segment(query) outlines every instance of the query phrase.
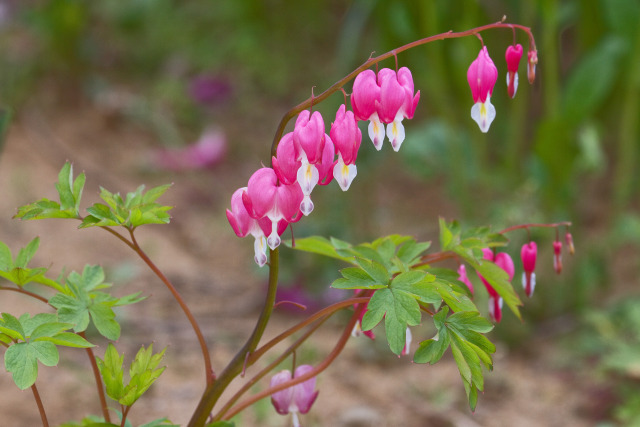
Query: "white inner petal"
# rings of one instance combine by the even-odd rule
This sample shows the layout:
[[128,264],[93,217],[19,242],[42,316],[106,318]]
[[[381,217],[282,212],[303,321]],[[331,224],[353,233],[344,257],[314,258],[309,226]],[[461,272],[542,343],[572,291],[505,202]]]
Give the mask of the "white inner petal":
[[340,187],[343,191],[347,191],[350,187],[351,183],[357,174],[357,168],[355,164],[350,165],[346,165],[344,162],[341,154],[339,155],[338,161],[334,167],[333,171],[333,175]]
[[480,130],[484,133],[488,131],[490,126],[496,115],[496,111],[494,106],[490,102],[490,98],[489,95],[484,103],[478,102],[471,107],[471,116],[473,119],[479,126]]
[[370,138],[373,143],[375,148],[379,151],[381,149],[384,139],[384,125],[380,121],[376,112],[370,118],[370,122],[368,128],[368,133]]
[[393,150],[397,153],[400,147],[405,138],[405,132],[404,127],[402,123],[402,118],[397,118],[392,122],[387,125],[387,136],[391,143]]
[[254,244],[254,259],[260,268],[265,265],[267,260],[266,252],[267,244],[265,237],[263,236],[256,236]]

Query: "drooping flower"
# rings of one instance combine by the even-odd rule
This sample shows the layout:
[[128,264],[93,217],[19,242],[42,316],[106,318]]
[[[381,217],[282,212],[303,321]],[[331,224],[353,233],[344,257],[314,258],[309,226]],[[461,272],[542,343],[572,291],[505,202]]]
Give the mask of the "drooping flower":
[[[512,258],[506,253],[499,253],[494,255],[493,251],[488,248],[483,248],[483,259],[493,262],[507,273],[509,282],[513,279],[515,268]],[[478,274],[479,277],[485,286],[489,295],[489,299],[488,303],[489,307],[489,313],[492,319],[496,322],[500,322],[502,317],[503,298],[501,297],[482,275]]]
[[368,128],[368,134],[374,145],[377,150],[381,149],[384,138],[384,127],[380,121],[378,114],[377,107],[380,102],[380,87],[376,78],[376,74],[369,69],[362,72],[355,77],[351,98],[352,109],[356,120],[361,121],[370,121]]
[[362,136],[353,112],[346,111],[346,107],[343,103],[337,111],[335,121],[331,124],[330,137],[333,142],[338,153],[338,159],[333,170],[333,175],[343,191],[347,191],[357,174],[357,168],[355,164],[359,148],[361,144]]
[[518,87],[518,71],[519,63],[521,59],[523,52],[522,44],[517,44],[515,45],[510,45],[507,49],[505,55],[507,66],[507,85],[508,93],[511,98],[514,98]]
[[471,90],[473,99],[475,103],[471,110],[471,116],[478,124],[482,132],[486,133],[495,117],[496,113],[495,108],[490,101],[493,89],[497,80],[498,71],[489,55],[485,45],[480,51],[477,58],[473,61],[468,70],[467,77]]
[[297,174],[302,163],[298,158],[293,139],[293,132],[289,132],[282,137],[279,142],[276,151],[276,156],[272,157],[272,162],[273,168],[276,173],[278,178],[282,184],[290,185],[297,181]]
[[310,214],[314,207],[310,197],[311,192],[318,182],[320,178],[319,169],[315,166],[322,161],[325,147],[325,143],[324,122],[319,112],[315,111],[312,115],[309,110],[304,110],[299,115],[296,121],[293,133],[293,140],[297,155],[297,160],[300,160],[301,164],[297,172],[297,180],[304,195],[303,201],[301,202],[300,209],[305,216]]
[[[398,72],[393,74],[387,73],[391,83],[394,76],[399,85],[391,84],[388,85],[388,90],[394,90],[394,97],[399,95],[398,85],[403,90],[403,101],[397,111],[393,120],[389,122],[385,121],[386,117],[382,118],[383,123],[387,123],[387,136],[392,146],[393,150],[397,152],[405,138],[405,132],[401,121],[405,118],[412,119],[420,97],[420,90],[414,96],[414,86],[412,76],[410,70],[403,66]],[[384,94],[385,86],[381,85],[381,93]],[[384,105],[384,97],[381,97],[381,105]],[[380,72],[377,77],[380,81]]]
[[533,294],[536,283],[536,276],[534,271],[535,269],[537,253],[537,246],[535,242],[532,241],[523,245],[521,251],[521,258],[523,266],[522,284],[526,295],[530,298]]
[[562,261],[562,242],[558,240],[557,240],[553,242],[554,258],[553,265],[555,270],[557,274],[561,274],[563,266]]
[[302,191],[297,183],[286,185],[279,183],[275,171],[270,168],[260,168],[249,179],[247,190],[242,193],[242,201],[249,215],[255,219],[268,218],[271,223],[271,231],[267,238],[267,243],[270,248],[274,249],[279,246],[280,242],[281,227],[280,222],[284,220],[286,229],[286,223],[297,222],[300,218],[300,204],[303,199]]
[[[271,401],[277,412],[282,415],[292,414],[294,427],[300,427],[298,414],[306,414],[311,408],[318,395],[319,391],[315,390],[316,377],[313,377],[305,381],[272,394]],[[274,375],[269,383],[272,388],[291,380],[292,376],[290,370],[283,370]],[[297,378],[313,370],[312,365],[302,365],[295,369],[293,378]]]
[[237,236],[242,238],[249,234],[255,238],[254,247],[254,260],[260,267],[264,266],[267,260],[266,252],[267,244],[265,234],[265,228],[269,234],[271,227],[271,222],[266,218],[257,220],[251,217],[246,209],[242,200],[242,195],[246,192],[247,188],[246,186],[235,191],[231,199],[231,210],[227,209],[226,214],[230,224]]
[[468,288],[472,295],[474,293],[474,289],[473,286],[466,273],[466,268],[464,264],[460,264],[460,265],[457,271],[459,275],[458,280],[465,284]]

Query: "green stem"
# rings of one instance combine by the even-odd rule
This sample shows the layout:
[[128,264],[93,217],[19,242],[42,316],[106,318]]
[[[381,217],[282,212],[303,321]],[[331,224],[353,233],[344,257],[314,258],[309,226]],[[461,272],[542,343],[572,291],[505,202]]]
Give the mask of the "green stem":
[[369,59],[346,76],[335,83],[321,94],[317,96],[312,96],[305,101],[294,107],[283,116],[275,134],[271,150],[271,155],[276,157],[276,149],[281,137],[288,122],[295,116],[302,111],[327,99],[329,96],[338,91],[347,83],[355,78],[359,73],[380,62],[412,48],[438,40],[452,39],[475,35],[487,30],[496,28],[517,29],[524,31],[528,34],[531,48],[535,49],[535,41],[529,27],[520,25],[501,22],[497,22],[462,32],[455,32],[451,31],[421,39],[407,44],[392,50],[376,57]]
[[49,427],[49,425],[44,407],[37,388],[35,384],[34,383],[31,387],[32,391],[38,407],[42,422],[43,426],[44,427]]
[[637,38],[632,52],[629,70],[620,120],[618,140],[617,161],[614,180],[614,191],[616,211],[620,212],[627,204],[633,193],[635,181],[634,177],[637,155],[638,111],[640,107],[638,100],[640,93],[640,81],[638,77],[640,70],[640,31],[637,31]]
[[279,249],[270,250],[269,275],[269,281],[267,293],[262,311],[254,329],[251,335],[243,346],[220,374],[215,382],[207,386],[196,409],[193,414],[188,426],[193,427],[197,427],[204,426],[215,404],[231,381],[240,374],[247,358],[257,347],[272,313],[275,300],[278,280],[279,262]]
[[[206,382],[207,386],[211,385],[215,379],[215,375],[212,368],[210,354],[205,339],[197,322],[190,310],[188,306],[175,287],[151,260],[141,248],[135,238],[133,230],[131,228],[129,231],[131,239],[130,246],[138,255],[160,279],[164,283],[180,306],[188,319],[196,335],[201,348],[205,366]],[[116,232],[115,234],[119,236]]]

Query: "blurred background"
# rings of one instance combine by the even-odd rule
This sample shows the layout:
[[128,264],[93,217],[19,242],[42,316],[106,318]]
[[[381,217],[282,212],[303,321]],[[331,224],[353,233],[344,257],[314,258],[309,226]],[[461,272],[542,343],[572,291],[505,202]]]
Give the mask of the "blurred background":
[[[529,85],[526,78],[527,37],[521,31],[515,35],[525,50],[517,96],[511,100],[506,93],[504,51],[513,41],[512,31],[498,28],[481,34],[500,75],[492,99],[498,114],[488,133],[483,135],[469,115],[472,101],[465,74],[481,46],[475,37],[436,42],[398,55],[399,66],[409,66],[421,98],[414,120],[404,122],[407,138],[397,155],[387,145],[377,153],[364,133],[356,181],[345,195],[334,184],[314,191],[315,213],[295,226],[296,237],[320,234],[354,242],[369,241],[385,233],[411,234],[423,240],[437,239],[437,217],[456,218],[468,227],[490,224],[497,230],[517,224],[570,220],[577,253],[571,258],[565,248],[563,274],[553,273],[551,244],[556,234],[546,229],[531,231],[539,247],[536,294],[524,302],[522,323],[509,312],[491,335],[499,344],[495,372],[489,375],[475,415],[468,411],[459,377],[447,367],[410,366],[404,359],[397,391],[419,397],[424,406],[404,403],[409,425],[526,425],[640,425],[640,298],[639,294],[640,190],[637,164],[640,159],[640,4],[637,0],[445,1],[382,1],[174,0],[31,0],[0,0],[0,119],[3,202],[0,238],[16,251],[36,233],[80,240],[61,251],[55,241],[43,242],[42,264],[52,256],[56,275],[64,265],[77,269],[86,263],[106,263],[115,282],[134,284],[154,281],[122,248],[106,251],[93,248],[99,236],[77,237],[74,229],[50,230],[58,224],[19,224],[9,219],[17,206],[51,194],[57,171],[67,158],[88,175],[87,204],[100,184],[113,191],[132,191],[137,185],[175,182],[167,202],[175,205],[172,225],[147,235],[148,246],[193,299],[207,292],[214,301],[195,303],[204,321],[224,322],[236,315],[248,323],[227,337],[211,331],[211,342],[222,342],[230,355],[247,334],[262,296],[247,297],[247,290],[261,289],[266,273],[251,264],[251,242],[236,240],[224,216],[231,195],[261,164],[268,164],[272,138],[282,114],[315,91],[317,95],[368,58],[423,37],[451,30],[460,31],[502,20],[531,27],[536,38],[539,62],[535,84]],[[335,297],[326,288],[337,276],[338,263],[283,250],[283,292],[321,305]],[[308,418],[310,425],[364,425],[368,416],[382,426],[406,413],[379,409],[397,404],[383,396],[351,396],[360,412],[332,404],[326,389]],[[344,363],[323,375],[340,377],[340,369],[355,372],[365,362],[384,372],[397,363],[381,339],[373,344],[359,340]],[[133,334],[161,333],[166,323],[137,319],[135,312],[130,315]],[[258,407],[242,425],[281,425],[285,421]],[[175,308],[159,288],[154,303],[143,314],[162,317]],[[338,93],[318,107],[328,127],[344,97]],[[516,261],[527,234],[512,233],[508,250]],[[20,405],[36,414],[26,393],[2,411],[14,411]],[[325,378],[323,387],[341,393],[341,385]],[[3,374],[2,393],[12,393],[10,378]],[[299,314],[294,311],[279,319],[286,326]],[[432,383],[436,371],[446,372],[438,387]],[[181,316],[175,316],[187,339],[191,338]],[[423,380],[407,387],[419,367]],[[484,309],[486,296],[478,295],[478,306]],[[168,383],[170,397],[180,385]],[[540,423],[543,412],[554,416]],[[521,293],[517,271],[514,285]],[[431,338],[427,328],[420,338]],[[380,65],[394,67],[392,59]]]

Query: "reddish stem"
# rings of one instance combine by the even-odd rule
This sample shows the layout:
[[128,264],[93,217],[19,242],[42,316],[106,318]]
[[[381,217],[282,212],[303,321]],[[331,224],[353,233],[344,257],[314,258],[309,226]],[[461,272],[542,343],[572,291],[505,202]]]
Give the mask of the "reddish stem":
[[412,42],[373,58],[370,58],[357,68],[346,76],[335,83],[321,94],[317,96],[312,96],[305,101],[294,107],[283,116],[275,134],[271,150],[271,156],[276,156],[276,149],[285,128],[289,120],[302,111],[321,102],[340,89],[347,83],[355,78],[359,73],[380,62],[385,59],[412,48],[438,40],[458,38],[479,34],[480,32],[495,28],[519,29],[528,34],[530,43],[531,49],[535,50],[535,41],[532,33],[529,27],[524,26],[517,24],[512,24],[501,22],[490,24],[461,32],[455,32],[451,31],[444,33],[428,37]]
[[[151,260],[141,248],[137,242],[134,235],[133,229],[129,229],[131,240],[131,244],[129,245],[159,278],[164,283],[180,306],[187,317],[196,335],[200,345],[205,365],[206,381],[207,386],[214,382],[215,376],[212,368],[210,354],[205,339],[197,322],[190,310],[188,306],[175,287]],[[115,234],[119,236],[116,232]]]
[[239,398],[245,393],[256,383],[275,368],[279,364],[284,360],[309,338],[331,315],[327,315],[325,318],[321,319],[299,338],[277,358],[254,376],[235,394],[228,401],[212,419],[213,420],[220,420]]
[[247,366],[251,366],[256,361],[265,353],[286,338],[308,325],[323,317],[331,315],[343,308],[361,303],[365,303],[369,301],[371,297],[362,297],[360,298],[353,298],[336,303],[322,309],[277,336],[258,349],[250,355],[247,361]]
[[24,290],[25,289],[20,288],[16,288],[10,287],[0,286],[0,290],[4,290],[11,291],[19,293],[24,294],[37,299],[43,302],[48,304],[48,299],[32,292]]
[[32,391],[38,407],[42,422],[43,426],[44,427],[49,427],[49,425],[44,407],[37,388],[35,384],[34,383],[31,387]]
[[558,228],[562,226],[566,226],[568,227],[572,225],[572,223],[568,221],[564,221],[562,222],[552,223],[546,224],[542,223],[523,224],[519,225],[515,225],[504,229],[498,232],[500,234],[504,234],[516,230],[520,229],[539,228]]
[[[96,384],[99,396],[102,411],[105,422],[110,423],[110,419],[109,410],[107,403],[102,381],[101,376],[96,360],[94,353],[92,348],[89,347],[85,349],[88,355],[90,361]],[[86,339],[85,332],[79,332],[78,335]]]
[[259,400],[272,394],[303,382],[318,375],[323,371],[334,361],[344,348],[360,315],[361,311],[365,309],[364,305],[356,309],[349,322],[346,326],[340,338],[331,352],[325,359],[312,370],[303,375],[286,382],[262,391],[250,397],[234,407],[224,417],[226,420],[230,419],[238,413]]

